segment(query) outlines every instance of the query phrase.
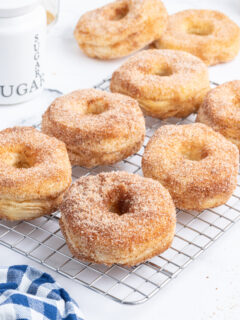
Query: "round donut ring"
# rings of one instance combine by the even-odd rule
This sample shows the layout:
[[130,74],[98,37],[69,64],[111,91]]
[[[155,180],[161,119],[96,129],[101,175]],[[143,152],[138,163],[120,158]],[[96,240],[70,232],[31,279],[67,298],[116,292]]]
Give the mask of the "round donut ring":
[[206,66],[200,59],[185,52],[170,50],[158,50],[154,49],[142,51],[129,58],[122,66],[113,73],[110,87],[112,92],[117,92],[125,94],[137,99],[144,112],[148,115],[162,119],[170,117],[184,117],[196,111],[202,102],[206,92],[210,89],[209,84],[208,71]]
[[235,145],[226,139],[220,134],[203,124],[196,123],[185,125],[167,125],[158,129],[150,140],[145,150],[142,162],[142,168],[144,176],[153,178],[161,182],[169,191],[174,201],[177,208],[182,209],[201,211],[205,209],[218,206],[227,202],[236,187],[239,162],[239,152]]
[[62,199],[64,193],[71,183],[71,167],[65,145],[62,142],[48,136],[31,127],[15,127],[0,131],[0,218],[11,220],[26,220],[33,219],[42,215],[49,214],[55,211]]
[[174,205],[169,193],[161,184],[156,181],[125,172],[111,172],[109,173],[101,173],[95,176],[85,176],[76,181],[70,188],[61,205],[61,213],[60,226],[70,250],[72,254],[76,257],[87,261],[109,265],[116,263],[132,266],[140,263],[148,259],[165,251],[171,244],[174,235],[176,220]]
[[42,130],[47,134],[55,137],[65,142],[68,150],[70,160],[73,165],[78,165],[90,168],[99,165],[112,164],[124,159],[138,151],[143,143],[145,132],[145,121],[141,110],[138,105],[137,101],[123,95],[106,92],[94,89],[85,89],[76,91],[56,99],[44,114],[42,120]]
[[146,45],[159,38],[166,27],[167,23],[167,12],[163,4],[160,0],[121,0],[108,4],[101,8],[85,13],[80,19],[75,29],[74,34],[79,46],[88,56],[101,59],[111,59],[125,56],[146,46]]
[[154,47],[161,49],[173,49],[186,51],[200,58],[208,65],[213,65],[229,61],[235,58],[239,51],[240,45],[240,30],[238,26],[224,14],[216,11],[208,10],[185,10],[169,16],[167,31],[162,35],[160,39],[154,42]]
[[200,108],[198,112],[197,121],[205,124],[213,128],[214,130],[219,132],[235,144],[240,149],[240,87],[240,80],[235,80],[218,86],[210,91],[205,98],[203,103]]

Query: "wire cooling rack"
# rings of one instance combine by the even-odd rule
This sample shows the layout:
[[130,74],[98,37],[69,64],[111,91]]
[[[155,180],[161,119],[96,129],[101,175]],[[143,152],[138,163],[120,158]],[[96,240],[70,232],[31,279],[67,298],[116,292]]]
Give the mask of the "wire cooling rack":
[[[0,243],[61,274],[105,296],[123,304],[137,304],[147,301],[176,276],[192,261],[212,244],[240,218],[240,185],[238,185],[231,199],[224,205],[198,213],[191,211],[177,210],[177,225],[175,238],[170,249],[159,255],[135,267],[128,267],[117,265],[109,267],[81,261],[74,258],[69,251],[59,228],[59,211],[50,216],[44,216],[31,221],[11,222],[0,220]],[[144,145],[139,152],[123,161],[111,166],[96,167],[90,170],[78,166],[73,166],[73,180],[83,175],[96,174],[103,171],[122,170],[142,175],[141,166],[141,160],[146,144],[157,128],[165,124],[181,124],[195,122],[195,114],[183,119],[171,118],[164,122],[157,119],[146,117],[146,125],[147,129]],[[94,88],[109,90],[109,79],[103,81]],[[34,126],[40,129],[40,124]]]

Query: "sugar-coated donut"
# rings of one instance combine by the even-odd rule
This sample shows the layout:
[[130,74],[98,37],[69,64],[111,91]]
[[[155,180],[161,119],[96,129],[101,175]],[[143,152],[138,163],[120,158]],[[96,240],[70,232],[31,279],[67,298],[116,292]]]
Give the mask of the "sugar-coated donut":
[[213,128],[214,130],[219,132],[236,145],[240,149],[240,87],[240,81],[238,80],[225,83],[211,90],[206,96],[198,112],[197,121],[205,124]]
[[60,207],[61,213],[60,226],[70,250],[75,257],[92,262],[110,265],[117,263],[127,265],[135,265],[165,251],[171,244],[174,234],[176,221],[174,204],[169,193],[159,182],[136,175],[125,172],[111,172],[109,173],[101,173],[95,176],[86,176],[79,179],[71,186]]
[[145,113],[151,116],[163,119],[170,117],[184,117],[197,110],[202,102],[206,92],[210,89],[209,84],[208,71],[206,66],[200,59],[185,52],[170,50],[158,50],[154,49],[140,52],[131,57],[118,69],[113,74],[110,87],[112,92],[117,92],[125,94],[137,99],[140,105],[143,109]]
[[73,165],[78,165],[88,167],[93,167],[99,165],[112,164],[124,159],[138,151],[143,143],[145,132],[145,121],[141,110],[136,101],[129,97],[123,95],[106,92],[94,89],[85,89],[76,91],[56,99],[44,114],[42,120],[42,129],[46,134],[54,136],[66,143],[70,160]]
[[26,220],[35,218],[55,211],[62,199],[64,193],[71,183],[71,167],[66,148],[64,144],[56,139],[48,136],[31,127],[15,127],[0,131],[0,218],[11,220]]
[[196,123],[185,125],[167,125],[158,129],[150,140],[145,150],[142,162],[142,168],[144,176],[153,178],[161,182],[169,191],[174,201],[177,208],[182,209],[201,211],[205,209],[218,206],[227,202],[236,187],[239,162],[239,152],[235,145],[226,139],[220,134],[203,124]]
[[232,60],[238,54],[240,46],[240,28],[231,20],[227,16],[220,12],[211,10],[185,10],[169,16],[167,31],[163,33],[159,40],[154,42],[154,47],[161,49],[170,49],[186,51],[200,58],[208,65],[214,65]]
[[160,0],[121,0],[108,4],[101,8],[85,13],[80,19],[75,29],[74,34],[79,46],[88,56],[101,59],[111,59],[125,56],[146,46],[146,45],[159,38],[166,27],[167,23],[167,12],[163,4]]

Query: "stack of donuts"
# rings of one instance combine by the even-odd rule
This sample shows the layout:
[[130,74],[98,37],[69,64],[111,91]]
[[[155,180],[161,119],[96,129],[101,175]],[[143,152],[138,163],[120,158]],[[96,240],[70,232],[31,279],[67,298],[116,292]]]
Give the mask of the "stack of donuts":
[[[112,75],[109,92],[93,89],[78,90],[58,98],[51,104],[43,115],[41,132],[31,127],[15,127],[0,131],[0,218],[11,220],[22,220],[33,219],[60,209],[61,213],[60,226],[70,250],[75,257],[94,263],[136,265],[168,249],[173,240],[176,222],[176,209],[201,211],[221,205],[227,202],[236,187],[239,164],[240,132],[240,81],[230,81],[211,90],[207,66],[228,61],[234,58],[239,50],[240,38],[239,27],[222,13],[209,10],[185,10],[169,17],[161,0],[120,0],[83,15],[76,26],[75,36],[81,49],[89,56],[101,59],[110,59],[125,56],[150,44],[153,48],[140,51],[126,60]],[[89,168],[106,165],[112,165],[133,155],[142,147],[145,135],[145,115],[163,120],[172,117],[185,118],[193,113],[197,113],[196,123],[177,125],[161,125],[155,132],[145,148],[142,160],[142,176],[125,172],[103,172],[96,175],[83,176],[71,185],[71,165]]]

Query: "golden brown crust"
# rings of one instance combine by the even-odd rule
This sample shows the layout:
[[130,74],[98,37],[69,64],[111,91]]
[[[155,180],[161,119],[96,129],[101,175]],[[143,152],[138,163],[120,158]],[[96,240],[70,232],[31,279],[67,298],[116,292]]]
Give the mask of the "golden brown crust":
[[225,203],[231,196],[237,184],[237,180],[239,161],[239,153],[235,145],[228,141],[221,135],[205,125],[197,124],[193,124],[176,126],[172,125],[167,125],[158,129],[150,140],[145,150],[142,162],[142,168],[144,176],[153,178],[161,182],[169,191],[177,207],[183,209],[201,211],[205,209],[218,206]]
[[156,39],[160,37],[166,26],[167,22],[167,12],[163,4],[160,0],[120,0],[106,5],[102,7],[84,14],[77,23],[74,34],[79,46],[88,56],[103,59],[111,59],[125,56],[144,47]]
[[73,255],[81,259],[97,263],[101,263],[109,265],[116,263],[128,265],[135,265],[155,255],[159,254],[168,248],[171,244],[174,234],[176,220],[175,213],[175,209],[171,198],[167,190],[156,181],[124,172],[111,172],[109,173],[101,173],[96,176],[92,176],[82,177],[73,184],[66,195],[60,207],[61,213],[60,225],[69,247]]
[[208,65],[213,65],[231,60],[238,54],[240,46],[240,30],[238,26],[224,14],[217,11],[209,10],[185,10],[169,16],[167,31],[162,35],[160,39],[154,42],[155,47],[161,49],[170,49],[186,51],[200,58]]
[[42,123],[42,130],[49,135],[52,135],[65,142],[68,150],[71,163],[87,167],[92,167],[97,165],[112,164],[117,162],[137,152],[142,145],[145,133],[145,124],[143,115],[136,101],[128,97],[118,94],[114,94],[94,89],[86,89],[84,90],[79,90],[56,99],[48,109],[43,116]]
[[220,133],[240,148],[240,86],[240,81],[238,80],[225,83],[211,90],[206,96],[198,112],[197,121],[205,124],[211,127],[216,131]]
[[71,182],[71,167],[65,145],[60,141],[54,138],[49,137],[35,129],[31,127],[15,127],[0,131],[0,217],[11,220],[31,219],[41,215],[48,214],[55,211],[61,200],[63,194],[69,186]]
[[117,92],[125,94],[137,99],[140,105],[146,114],[162,119],[170,117],[184,117],[197,110],[202,102],[206,92],[210,89],[209,84],[208,71],[206,65],[199,59],[185,52],[170,50],[154,50],[141,51],[130,58],[119,68],[113,74],[110,87],[112,92]]

